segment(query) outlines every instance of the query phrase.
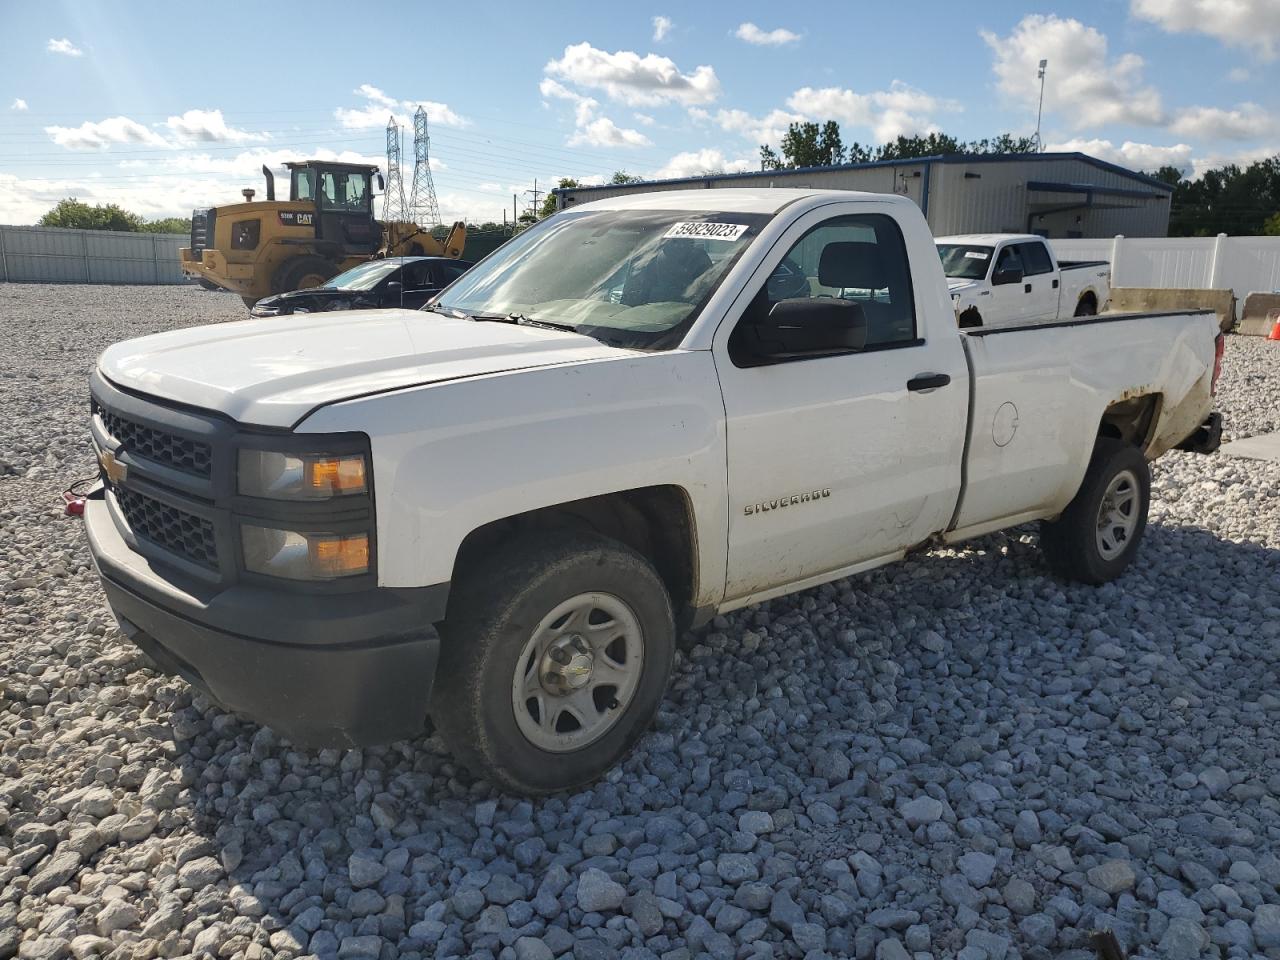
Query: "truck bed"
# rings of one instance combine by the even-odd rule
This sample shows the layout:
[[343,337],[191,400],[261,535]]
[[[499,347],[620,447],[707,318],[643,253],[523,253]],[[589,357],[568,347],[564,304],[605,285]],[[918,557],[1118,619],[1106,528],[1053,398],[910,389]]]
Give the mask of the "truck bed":
[[1071,261],[1073,260],[1058,260],[1057,263],[1060,271],[1072,269],[1079,269],[1102,266],[1109,266],[1109,261],[1103,260]]

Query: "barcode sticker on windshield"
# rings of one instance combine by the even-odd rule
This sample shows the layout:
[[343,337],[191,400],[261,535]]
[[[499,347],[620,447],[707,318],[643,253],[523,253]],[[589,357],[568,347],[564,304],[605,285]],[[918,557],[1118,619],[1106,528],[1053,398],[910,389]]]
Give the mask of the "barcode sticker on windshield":
[[965,258],[979,259],[984,260],[989,258],[990,254],[984,251],[975,251],[971,250],[964,253]]
[[709,239],[733,242],[740,238],[748,229],[747,225],[707,222],[677,222],[664,234],[664,238]]

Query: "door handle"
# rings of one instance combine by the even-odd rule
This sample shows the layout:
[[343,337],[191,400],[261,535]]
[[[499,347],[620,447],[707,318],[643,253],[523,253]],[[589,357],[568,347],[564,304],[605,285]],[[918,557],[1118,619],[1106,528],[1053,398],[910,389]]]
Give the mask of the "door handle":
[[1052,289],[1058,289],[1060,284],[1058,279],[1054,279],[1052,282]]
[[909,380],[907,384],[908,391],[916,392],[935,389],[948,385],[951,381],[950,375],[938,373],[922,373]]
[[1024,285],[1024,293],[1032,293],[1032,286],[1029,282]]

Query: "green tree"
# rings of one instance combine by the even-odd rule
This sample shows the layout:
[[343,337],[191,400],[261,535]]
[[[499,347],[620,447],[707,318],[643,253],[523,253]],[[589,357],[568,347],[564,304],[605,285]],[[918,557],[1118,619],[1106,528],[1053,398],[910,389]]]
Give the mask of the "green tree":
[[74,198],[67,198],[61,201],[38,221],[38,225],[44,226],[96,230],[139,231],[142,225],[141,218],[113,204],[91,206]]
[[191,227],[191,222],[190,218],[169,217],[143,222],[139,228],[142,232],[153,233],[178,234],[189,234]]
[[1277,212],[1268,218],[1264,223],[1262,233],[1267,236],[1280,236],[1280,212]]
[[[1280,207],[1280,154],[1267,159],[1253,162],[1247,167],[1231,164],[1208,170],[1195,179],[1183,179],[1180,175],[1173,185],[1169,231],[1169,236],[1213,236],[1219,233],[1231,235],[1261,235]],[[1155,176],[1170,182],[1162,173],[1164,168]]]
[[812,122],[794,123],[790,125],[778,151],[767,145],[760,146],[761,166],[764,170],[837,165],[843,163],[862,163],[876,161],[909,159],[958,154],[1014,154],[1035,152],[1034,139],[1003,133],[995,137],[965,142],[942,132],[932,132],[923,135],[901,136],[878,146],[864,145],[856,141],[847,146],[843,145],[838,123],[829,119],[820,126]]
[[38,221],[38,225],[45,226],[78,229],[158,233],[190,233],[191,219],[174,217],[145,221],[141,217],[114,204],[96,205],[91,206],[75,198],[67,198],[57,204]]
[[[631,174],[624,170],[614,171],[614,173],[608,182],[612,185],[624,185],[642,182],[643,178],[639,176]],[[575,183],[571,186],[576,186],[579,184]]]

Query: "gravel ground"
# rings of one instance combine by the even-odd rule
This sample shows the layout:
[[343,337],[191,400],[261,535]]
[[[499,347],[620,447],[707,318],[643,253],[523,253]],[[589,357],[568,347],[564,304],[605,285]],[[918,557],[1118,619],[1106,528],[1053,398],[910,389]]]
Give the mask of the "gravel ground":
[[[1048,577],[1029,530],[993,537],[724,617],[689,638],[657,726],[634,755],[594,788],[533,803],[500,796],[460,772],[433,737],[365,751],[302,751],[209,705],[181,682],[158,674],[117,632],[92,574],[78,521],[61,517],[54,500],[67,481],[93,472],[86,432],[86,376],[97,352],[111,341],[181,325],[243,317],[238,300],[192,289],[0,286],[0,543],[0,958],[220,956],[224,958],[454,956],[518,958],[846,957],[1086,958],[1089,931],[1109,927],[1137,956],[1280,956],[1280,464],[1172,453],[1158,463],[1151,523],[1135,569],[1103,589],[1065,586]],[[1277,429],[1280,344],[1232,337],[1218,403],[1236,436]]]

